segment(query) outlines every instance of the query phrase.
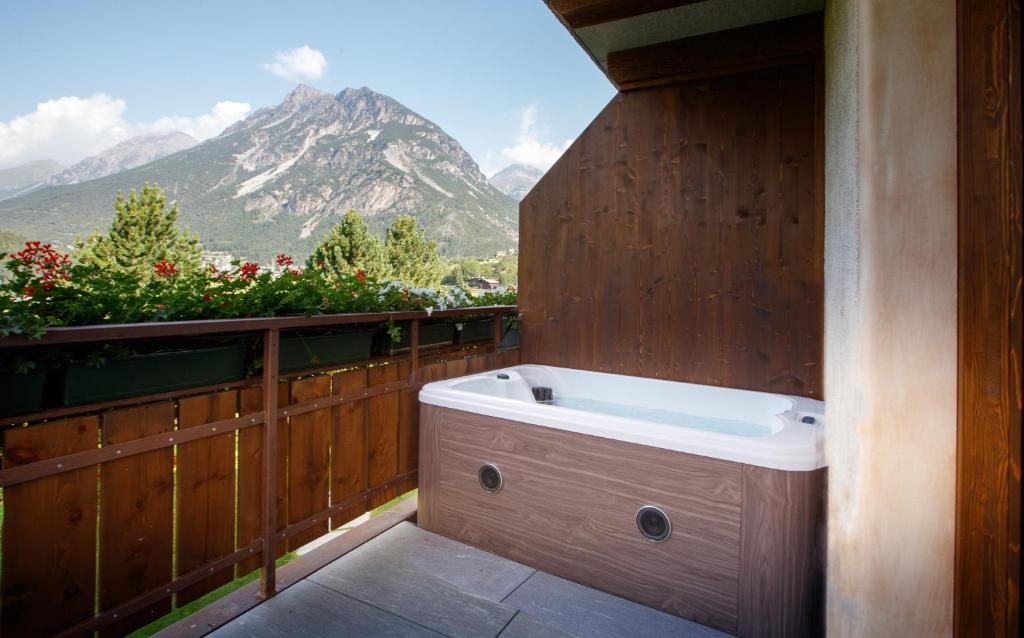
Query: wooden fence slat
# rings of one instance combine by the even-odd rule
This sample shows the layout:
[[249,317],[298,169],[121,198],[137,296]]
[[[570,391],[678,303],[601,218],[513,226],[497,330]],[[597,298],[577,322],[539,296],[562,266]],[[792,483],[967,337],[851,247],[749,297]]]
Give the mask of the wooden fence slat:
[[[2,610],[0,614],[0,633],[6,638],[49,635],[93,616],[95,598],[97,469],[92,466],[9,487],[4,491],[4,506],[2,576]],[[98,444],[98,416],[87,416],[58,420],[33,426],[8,430],[5,434],[4,467],[11,467],[95,448]]]
[[[330,496],[331,504],[338,503],[367,489],[367,416],[366,401],[355,401],[334,407],[332,411],[332,426],[331,485]],[[362,367],[337,374],[333,380],[332,393],[343,397],[363,390],[367,384],[367,369]],[[330,520],[332,529],[339,527],[363,514],[367,506],[363,503],[347,509]]]
[[475,373],[484,371],[488,369],[489,357],[488,355],[479,355],[471,357],[467,360],[468,364],[468,373]]
[[[173,525],[173,449],[165,448],[110,462],[101,465],[100,532],[100,611],[106,611],[172,580]],[[102,419],[102,437],[104,446],[174,431],[175,405],[174,401],[164,401],[104,413]],[[104,629],[102,636],[123,636],[171,611],[171,595],[166,598]]]
[[446,362],[446,378],[452,378],[462,376],[468,373],[468,363],[467,359],[463,358],[461,359],[451,359]]
[[[289,524],[301,521],[328,507],[331,421],[332,409],[328,407],[292,417],[289,430],[290,446],[288,495],[289,507]],[[291,385],[291,403],[298,403],[331,396],[331,377],[326,374],[293,381]],[[328,520],[317,524],[291,537],[288,541],[289,549],[294,550],[328,532]]]
[[[368,487],[375,487],[395,478],[398,473],[398,461],[397,448],[399,404],[397,392],[368,399],[368,442],[367,451],[368,473]],[[399,381],[399,366],[393,364],[384,366],[376,366],[369,369],[368,378],[370,386]],[[391,487],[370,498],[368,507],[373,508],[389,501],[397,496],[397,488]]]
[[[208,562],[231,553],[234,549],[234,431],[225,434],[183,444],[178,447],[177,457],[178,549],[177,574],[185,574]],[[226,391],[182,399],[179,403],[179,429],[233,417],[237,408],[237,391]],[[233,575],[233,568],[226,568],[215,572],[208,578],[178,593],[176,603],[179,607],[230,581]]]
[[[418,389],[401,391],[399,398],[398,429],[397,447],[398,461],[398,473],[402,474],[415,470],[418,466],[419,414]],[[417,476],[402,479],[397,488],[398,495],[417,488]],[[406,361],[399,364],[399,376],[406,379],[409,375],[410,363]]]

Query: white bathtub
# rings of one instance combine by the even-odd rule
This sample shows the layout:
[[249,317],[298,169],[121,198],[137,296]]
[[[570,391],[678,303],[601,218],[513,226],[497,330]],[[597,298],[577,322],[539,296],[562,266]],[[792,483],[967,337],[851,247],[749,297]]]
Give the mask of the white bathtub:
[[[515,421],[785,471],[810,471],[824,467],[824,402],[799,397],[537,365],[522,365],[424,385],[419,396],[422,403]],[[550,406],[536,401],[530,388],[539,386],[552,387],[555,400]]]

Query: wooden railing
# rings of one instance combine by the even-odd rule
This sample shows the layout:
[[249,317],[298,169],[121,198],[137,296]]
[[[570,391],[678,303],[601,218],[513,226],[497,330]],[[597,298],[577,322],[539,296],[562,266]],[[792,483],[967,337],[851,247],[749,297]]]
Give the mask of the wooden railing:
[[[263,597],[276,591],[275,559],[417,486],[418,390],[425,382],[518,363],[518,350],[500,348],[503,314],[515,313],[514,306],[434,312],[433,317],[494,314],[494,340],[428,352],[419,350],[419,322],[429,315],[417,312],[183,322],[50,329],[41,344],[63,344],[156,337],[262,332],[263,376],[231,383],[69,408],[56,408],[0,421],[10,426],[3,432],[3,464],[0,474],[4,509],[2,535],[0,633],[6,637],[37,636],[122,635],[259,568]],[[410,321],[411,347],[408,354],[278,376],[280,330],[388,321]],[[7,347],[28,342],[2,338],[0,356]]]

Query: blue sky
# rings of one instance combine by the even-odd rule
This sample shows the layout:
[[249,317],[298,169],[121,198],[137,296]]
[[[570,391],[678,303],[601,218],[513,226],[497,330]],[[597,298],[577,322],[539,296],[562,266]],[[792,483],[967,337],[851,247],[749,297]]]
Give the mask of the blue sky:
[[540,165],[549,164],[568,141],[577,136],[614,94],[614,89],[540,0],[366,0],[243,2],[178,0],[122,2],[18,0],[5,4],[0,22],[0,76],[5,79],[0,101],[0,168],[48,156],[67,164],[135,134],[179,127],[202,138],[249,111],[275,104],[299,81],[333,93],[347,86],[366,86],[391,96],[436,123],[461,142],[489,173],[516,159]]

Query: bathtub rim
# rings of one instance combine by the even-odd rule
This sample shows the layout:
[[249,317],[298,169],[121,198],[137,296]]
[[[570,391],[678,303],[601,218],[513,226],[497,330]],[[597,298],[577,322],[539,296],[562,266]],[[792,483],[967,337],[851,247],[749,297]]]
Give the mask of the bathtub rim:
[[[754,392],[790,400],[793,410],[773,415],[783,421],[782,429],[772,434],[760,437],[746,437],[578,410],[561,406],[542,406],[517,400],[458,389],[460,383],[523,368],[544,368],[635,379],[639,377],[530,364],[522,364],[429,383],[423,386],[419,393],[420,402],[430,405],[604,438],[784,471],[807,472],[827,467],[824,455],[824,423],[820,420],[813,424],[802,423],[794,417],[804,413],[824,414],[824,403],[803,397],[774,393]],[[683,384],[722,390],[721,386],[703,386],[699,384]],[[649,379],[653,382],[683,383],[658,379]],[[752,391],[736,389],[739,393]]]

